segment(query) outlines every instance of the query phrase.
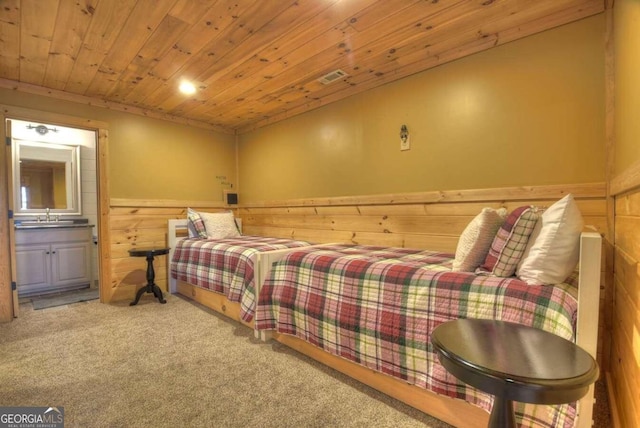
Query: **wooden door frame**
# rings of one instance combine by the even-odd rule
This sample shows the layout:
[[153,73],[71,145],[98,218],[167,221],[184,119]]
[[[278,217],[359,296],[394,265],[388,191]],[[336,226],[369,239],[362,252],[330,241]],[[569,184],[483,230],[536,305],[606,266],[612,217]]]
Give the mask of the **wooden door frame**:
[[[9,211],[15,212],[14,200],[13,171],[14,163],[13,154],[12,131],[11,120],[6,120],[4,129],[6,142],[5,151],[6,156],[4,164],[6,170],[6,174],[7,192],[6,190],[7,199],[6,203]],[[11,293],[13,317],[17,317],[19,310],[19,300],[17,288],[13,289],[13,284],[17,284],[17,267],[15,255],[15,240],[15,233],[13,216],[8,218],[8,230],[6,235],[8,238],[10,262],[9,267],[12,293]]]
[[[109,216],[110,201],[109,194],[108,133],[109,123],[62,114],[0,104],[2,112],[2,124],[0,131],[0,136],[5,142],[6,134],[5,120],[10,119],[27,120],[90,130],[96,132],[97,186],[98,222],[97,226],[98,240],[98,258],[100,301],[107,304],[111,299],[111,270]],[[6,214],[9,208],[8,196],[10,183],[5,170],[8,150],[0,150],[0,163],[2,170],[0,177],[0,204],[0,232],[8,238],[0,243],[0,322],[9,322],[17,315],[13,308],[13,293],[11,287],[12,270],[11,266],[15,256],[15,242],[9,238],[9,233],[13,223]]]

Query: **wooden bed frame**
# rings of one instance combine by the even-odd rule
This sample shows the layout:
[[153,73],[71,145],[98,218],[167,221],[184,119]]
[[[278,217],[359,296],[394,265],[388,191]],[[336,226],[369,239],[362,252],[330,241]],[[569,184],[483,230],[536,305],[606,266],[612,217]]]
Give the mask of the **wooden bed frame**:
[[[168,235],[167,239],[170,250],[167,260],[167,280],[169,293],[182,295],[191,299],[250,328],[254,329],[254,322],[246,322],[241,317],[241,306],[239,302],[230,301],[225,295],[196,286],[183,281],[179,281],[171,277],[171,263],[177,242],[188,237],[187,219],[169,219],[168,224]],[[259,294],[260,285],[265,281],[269,274],[273,263],[284,257],[288,253],[301,247],[263,252],[257,252],[254,264],[254,274],[256,298]],[[241,230],[242,225],[241,220],[236,218],[236,222]],[[254,330],[255,337],[260,338],[260,333]]]
[[[490,415],[484,410],[465,401],[440,395],[379,372],[370,369],[353,362],[329,353],[297,337],[269,331],[259,331],[262,340],[273,339],[353,378],[369,386],[443,421],[458,427],[487,427]],[[576,337],[576,343],[596,358],[599,310],[602,238],[597,232],[583,232],[580,239],[580,270],[578,296],[578,313]],[[592,426],[594,398],[594,385],[591,385],[586,396],[579,401],[577,411],[578,416],[576,428],[588,428]],[[269,259],[262,262],[268,263]]]
[[[270,331],[259,331],[254,329],[255,336],[263,340],[273,339],[326,365],[427,414],[458,427],[486,427],[490,416],[486,411],[463,400],[443,396],[365,367],[353,362],[329,353],[299,338]],[[576,337],[576,343],[596,358],[599,310],[602,238],[597,232],[583,232],[580,239],[580,270],[578,296],[578,313]],[[240,318],[240,303],[228,301],[224,295],[206,290],[171,278],[170,265],[176,242],[186,236],[186,220],[169,220],[169,233],[168,240],[171,251],[167,260],[169,292],[181,294],[253,329],[253,322],[247,323]],[[259,288],[269,274],[272,264],[281,259],[297,248],[258,253],[255,266],[256,296],[259,295]],[[577,410],[578,416],[576,428],[590,428],[592,424],[594,399],[594,385],[591,385],[586,396],[579,401]]]

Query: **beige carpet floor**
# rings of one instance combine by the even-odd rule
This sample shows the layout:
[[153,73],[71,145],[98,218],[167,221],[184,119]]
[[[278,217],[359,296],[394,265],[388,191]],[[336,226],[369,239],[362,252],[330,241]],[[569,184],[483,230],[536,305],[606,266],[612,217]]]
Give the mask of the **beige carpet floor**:
[[447,425],[370,389],[281,345],[255,341],[249,329],[179,297],[167,295],[167,304],[162,305],[147,295],[138,306],[106,305],[93,301],[35,311],[25,304],[18,319],[0,326],[0,406],[64,406],[66,427],[443,427]]
[[254,339],[250,330],[203,307],[176,296],[167,296],[167,304],[161,305],[151,296],[145,296],[137,306],[129,307],[127,302],[115,305],[106,305],[93,301],[35,311],[29,303],[22,305],[20,317],[11,323],[0,325],[0,406],[64,406],[66,427],[404,427],[424,427],[443,428],[449,426],[276,343],[263,343]]

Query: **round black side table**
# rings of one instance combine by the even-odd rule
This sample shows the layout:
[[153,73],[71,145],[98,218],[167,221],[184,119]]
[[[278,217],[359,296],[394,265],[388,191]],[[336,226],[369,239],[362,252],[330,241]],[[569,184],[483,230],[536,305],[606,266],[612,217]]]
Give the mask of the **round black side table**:
[[587,393],[590,385],[597,380],[599,373],[598,365],[591,355],[570,341],[540,329],[502,321],[470,319],[459,319],[441,324],[432,332],[431,341],[443,366],[458,379],[480,390],[495,396],[488,427],[505,428],[516,427],[513,401],[540,404],[562,404],[579,400]]
[[166,301],[163,297],[162,291],[155,283],[155,274],[153,264],[154,256],[165,255],[169,253],[170,248],[140,248],[136,249],[130,249],[129,252],[130,256],[135,257],[146,257],[147,263],[147,270],[146,274],[147,282],[146,286],[138,290],[134,301],[130,303],[130,306],[137,305],[143,293],[153,293],[155,297],[157,297],[160,303],[164,304]]

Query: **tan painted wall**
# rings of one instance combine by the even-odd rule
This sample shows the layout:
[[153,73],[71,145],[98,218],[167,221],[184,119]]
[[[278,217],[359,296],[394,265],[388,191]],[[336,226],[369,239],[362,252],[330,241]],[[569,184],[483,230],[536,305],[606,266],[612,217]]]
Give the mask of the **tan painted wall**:
[[[542,184],[593,182],[604,181],[604,15],[599,15],[462,59],[241,136],[239,145],[240,199],[243,203],[263,200],[509,186]],[[411,135],[411,151],[400,152],[399,130],[402,124],[407,124]]]
[[222,185],[222,181],[227,181],[235,185],[236,171],[235,137],[211,131],[101,108],[94,108],[70,102],[61,101],[35,95],[0,89],[0,104],[23,107],[80,117],[109,123],[110,196],[114,198],[222,201],[222,189],[228,189],[229,185]]
[[623,0],[616,2],[614,10],[615,52],[616,71],[615,80],[615,131],[616,139],[615,162],[615,173],[618,174],[640,159],[640,77],[640,15],[640,1],[635,0]]

